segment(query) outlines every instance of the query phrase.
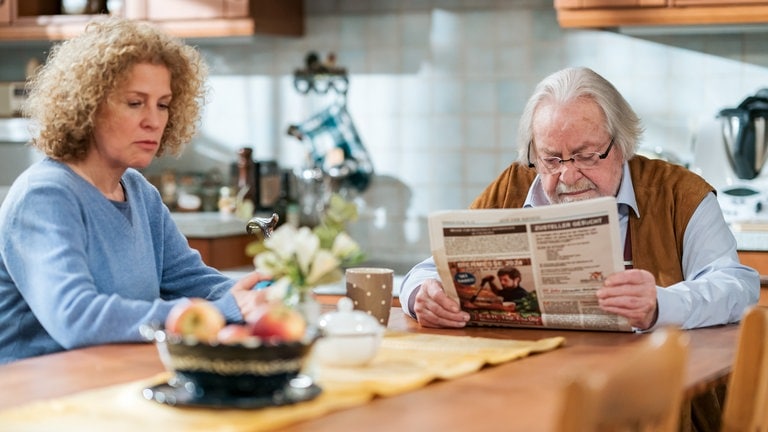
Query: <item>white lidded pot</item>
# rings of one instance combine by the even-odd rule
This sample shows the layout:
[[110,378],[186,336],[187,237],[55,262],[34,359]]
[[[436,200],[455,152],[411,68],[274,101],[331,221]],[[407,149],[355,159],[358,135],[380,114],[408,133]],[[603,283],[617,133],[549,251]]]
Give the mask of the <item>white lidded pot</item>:
[[323,314],[318,321],[318,327],[322,337],[317,340],[314,349],[314,356],[319,363],[332,366],[363,366],[369,363],[375,356],[381,344],[385,329],[376,319],[362,311],[353,310],[353,301],[347,297],[342,297],[337,304],[337,311]]

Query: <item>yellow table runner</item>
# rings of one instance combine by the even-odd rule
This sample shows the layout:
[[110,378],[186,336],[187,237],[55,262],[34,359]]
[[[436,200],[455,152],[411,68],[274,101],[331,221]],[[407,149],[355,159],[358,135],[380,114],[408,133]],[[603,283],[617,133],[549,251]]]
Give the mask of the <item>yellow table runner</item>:
[[486,364],[493,365],[525,357],[530,354],[552,350],[562,345],[565,338],[555,337],[532,341],[523,341],[470,337],[387,332],[375,359],[368,366],[353,368],[333,368],[325,366],[311,366],[309,371],[323,390],[322,394],[313,400],[285,406],[249,410],[188,408],[172,407],[144,399],[141,390],[150,385],[166,381],[170,375],[164,373],[149,379],[79,393],[51,400],[41,401],[0,411],[0,424],[4,430],[23,431],[54,431],[59,432],[93,430],[141,432],[181,430],[188,431],[226,431],[230,432],[274,430],[296,422],[314,418],[330,412],[363,404],[378,396],[386,397],[414,390],[438,379],[448,380],[477,371]]

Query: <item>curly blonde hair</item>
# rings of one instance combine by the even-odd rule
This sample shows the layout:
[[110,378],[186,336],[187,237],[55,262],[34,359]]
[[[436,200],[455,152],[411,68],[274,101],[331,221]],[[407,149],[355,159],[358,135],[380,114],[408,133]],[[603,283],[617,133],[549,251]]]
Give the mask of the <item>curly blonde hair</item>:
[[29,95],[24,107],[24,114],[31,118],[36,129],[33,145],[47,155],[55,159],[69,161],[82,160],[90,150],[95,113],[102,102],[127,79],[127,75],[133,66],[140,63],[147,63],[167,66],[171,75],[172,98],[169,108],[169,118],[156,156],[167,154],[178,155],[195,134],[206,95],[205,81],[207,77],[207,67],[196,49],[165,33],[150,24],[118,18],[111,18],[90,23],[82,34],[53,47],[46,62],[28,83]]

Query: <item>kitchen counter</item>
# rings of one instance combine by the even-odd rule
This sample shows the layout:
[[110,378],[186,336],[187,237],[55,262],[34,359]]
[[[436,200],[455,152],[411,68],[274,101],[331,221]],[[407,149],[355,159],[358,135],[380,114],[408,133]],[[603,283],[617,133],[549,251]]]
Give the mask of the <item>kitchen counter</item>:
[[232,215],[222,214],[218,212],[192,212],[188,213],[174,212],[172,217],[183,235],[188,239],[190,246],[198,251],[205,263],[220,270],[240,267],[250,264],[253,260],[245,252],[248,244],[258,238],[246,232],[247,221],[239,219]]
[[[189,238],[211,238],[247,234],[245,228],[247,221],[239,219],[232,215],[221,214],[217,212],[195,212],[189,213],[173,212],[172,217],[183,234]],[[737,226],[732,230],[737,242],[737,250],[762,251],[768,251],[768,222],[765,229],[749,229]]]
[[211,238],[242,235],[247,234],[246,229],[246,225],[247,221],[242,220],[232,215],[215,212],[191,212],[187,213],[179,212],[172,212],[172,218],[184,235],[188,238]]
[[[199,251],[206,263],[221,270],[239,271],[244,266],[250,266],[252,259],[244,255],[246,245],[261,238],[245,232],[247,221],[239,219],[232,215],[222,214],[215,212],[171,212],[172,217],[182,233],[189,241],[191,246]],[[370,256],[368,260],[359,266],[392,268],[396,274],[405,274],[417,262],[424,258],[409,259],[405,257],[398,257],[394,260],[390,257]],[[267,213],[259,216],[268,217]]]
[[731,229],[736,239],[739,258],[741,263],[755,269],[760,274],[761,288],[760,300],[757,303],[763,306],[768,306],[768,223],[746,223],[742,224],[732,224]]
[[737,242],[737,249],[740,251],[768,251],[768,223],[763,223],[759,224],[733,224],[731,229]]

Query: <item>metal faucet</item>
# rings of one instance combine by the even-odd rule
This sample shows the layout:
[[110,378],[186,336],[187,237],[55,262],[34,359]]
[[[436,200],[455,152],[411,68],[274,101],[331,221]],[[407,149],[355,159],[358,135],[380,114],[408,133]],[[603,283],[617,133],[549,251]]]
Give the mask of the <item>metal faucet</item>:
[[279,217],[277,213],[273,213],[270,218],[254,217],[248,221],[246,225],[246,229],[247,233],[255,235],[258,229],[260,231],[265,239],[270,237],[277,225],[279,220]]

